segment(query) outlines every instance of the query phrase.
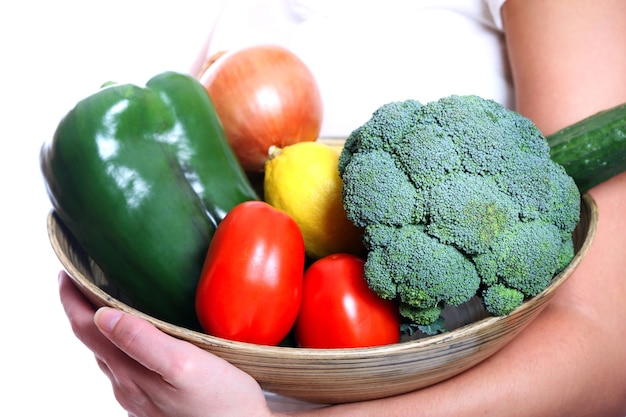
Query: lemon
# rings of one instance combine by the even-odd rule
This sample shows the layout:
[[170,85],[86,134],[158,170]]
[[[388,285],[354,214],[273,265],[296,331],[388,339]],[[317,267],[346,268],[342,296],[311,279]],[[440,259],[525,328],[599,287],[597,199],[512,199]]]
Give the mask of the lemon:
[[289,145],[283,148],[273,148],[265,165],[264,184],[264,198],[268,204],[290,215],[298,225],[303,236],[306,252],[309,257],[316,259],[335,253],[350,253],[358,255],[363,254],[362,229],[356,227],[347,219],[342,200],[342,181],[338,172],[339,153],[337,149],[323,143],[307,141]]

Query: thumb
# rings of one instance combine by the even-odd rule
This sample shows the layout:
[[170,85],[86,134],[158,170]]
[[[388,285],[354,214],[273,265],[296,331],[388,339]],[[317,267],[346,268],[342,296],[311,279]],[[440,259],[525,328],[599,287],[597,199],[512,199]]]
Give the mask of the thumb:
[[[190,343],[166,334],[144,319],[114,308],[103,307],[96,311],[94,320],[101,333],[123,353],[147,369],[161,376],[162,380],[174,387],[180,388],[200,386],[203,393],[209,386],[220,392],[224,399],[239,395],[245,391],[248,399],[255,394],[257,401],[256,405],[266,403],[259,385],[252,377],[221,358],[206,351]],[[233,400],[233,405],[238,402]]]
[[170,337],[142,318],[126,313],[114,308],[104,307],[98,309],[94,317],[94,322],[101,332],[105,336],[124,353],[150,370],[161,375],[167,375],[169,355],[182,349],[180,340]]

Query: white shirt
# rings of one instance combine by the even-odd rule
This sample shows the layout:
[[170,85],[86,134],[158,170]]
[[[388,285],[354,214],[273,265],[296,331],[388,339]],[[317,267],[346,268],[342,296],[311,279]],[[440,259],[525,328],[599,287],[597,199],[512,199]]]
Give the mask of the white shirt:
[[475,94],[495,100],[510,108],[514,105],[513,89],[506,56],[500,9],[505,0],[394,0],[374,1],[324,0],[226,0],[214,27],[208,49],[209,56],[218,51],[230,50],[254,44],[271,43],[285,46],[297,54],[313,72],[320,88],[324,107],[324,120],[320,136],[343,137],[368,120],[374,110],[390,101],[415,99],[424,103],[452,94]]

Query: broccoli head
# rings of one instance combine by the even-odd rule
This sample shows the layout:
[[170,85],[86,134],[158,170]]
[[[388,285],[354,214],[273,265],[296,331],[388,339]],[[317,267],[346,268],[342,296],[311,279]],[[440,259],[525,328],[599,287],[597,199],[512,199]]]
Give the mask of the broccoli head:
[[339,160],[339,172],[343,182],[343,204],[349,219],[364,230],[364,240],[367,251],[365,277],[371,288],[384,298],[396,298],[399,302],[401,314],[419,324],[434,320],[445,305],[458,305],[477,295],[482,296],[487,310],[494,315],[507,314],[529,297],[537,295],[574,256],[572,233],[579,219],[580,194],[576,185],[561,166],[551,160],[548,143],[537,127],[527,118],[493,101],[470,95],[447,97],[425,104],[410,100],[385,104],[375,111],[370,119],[352,132],[347,139]]

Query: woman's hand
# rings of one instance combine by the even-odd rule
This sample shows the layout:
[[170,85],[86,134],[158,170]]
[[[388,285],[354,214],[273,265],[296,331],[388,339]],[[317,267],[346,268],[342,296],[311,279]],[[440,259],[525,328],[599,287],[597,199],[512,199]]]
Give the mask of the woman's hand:
[[234,416],[249,417],[270,415],[262,390],[252,377],[221,359],[189,343],[170,337],[141,318],[110,308],[95,309],[82,295],[64,271],[59,274],[60,298],[75,335],[93,352],[101,369],[110,378],[116,398],[130,416],[139,417],[175,416],[180,417]]

